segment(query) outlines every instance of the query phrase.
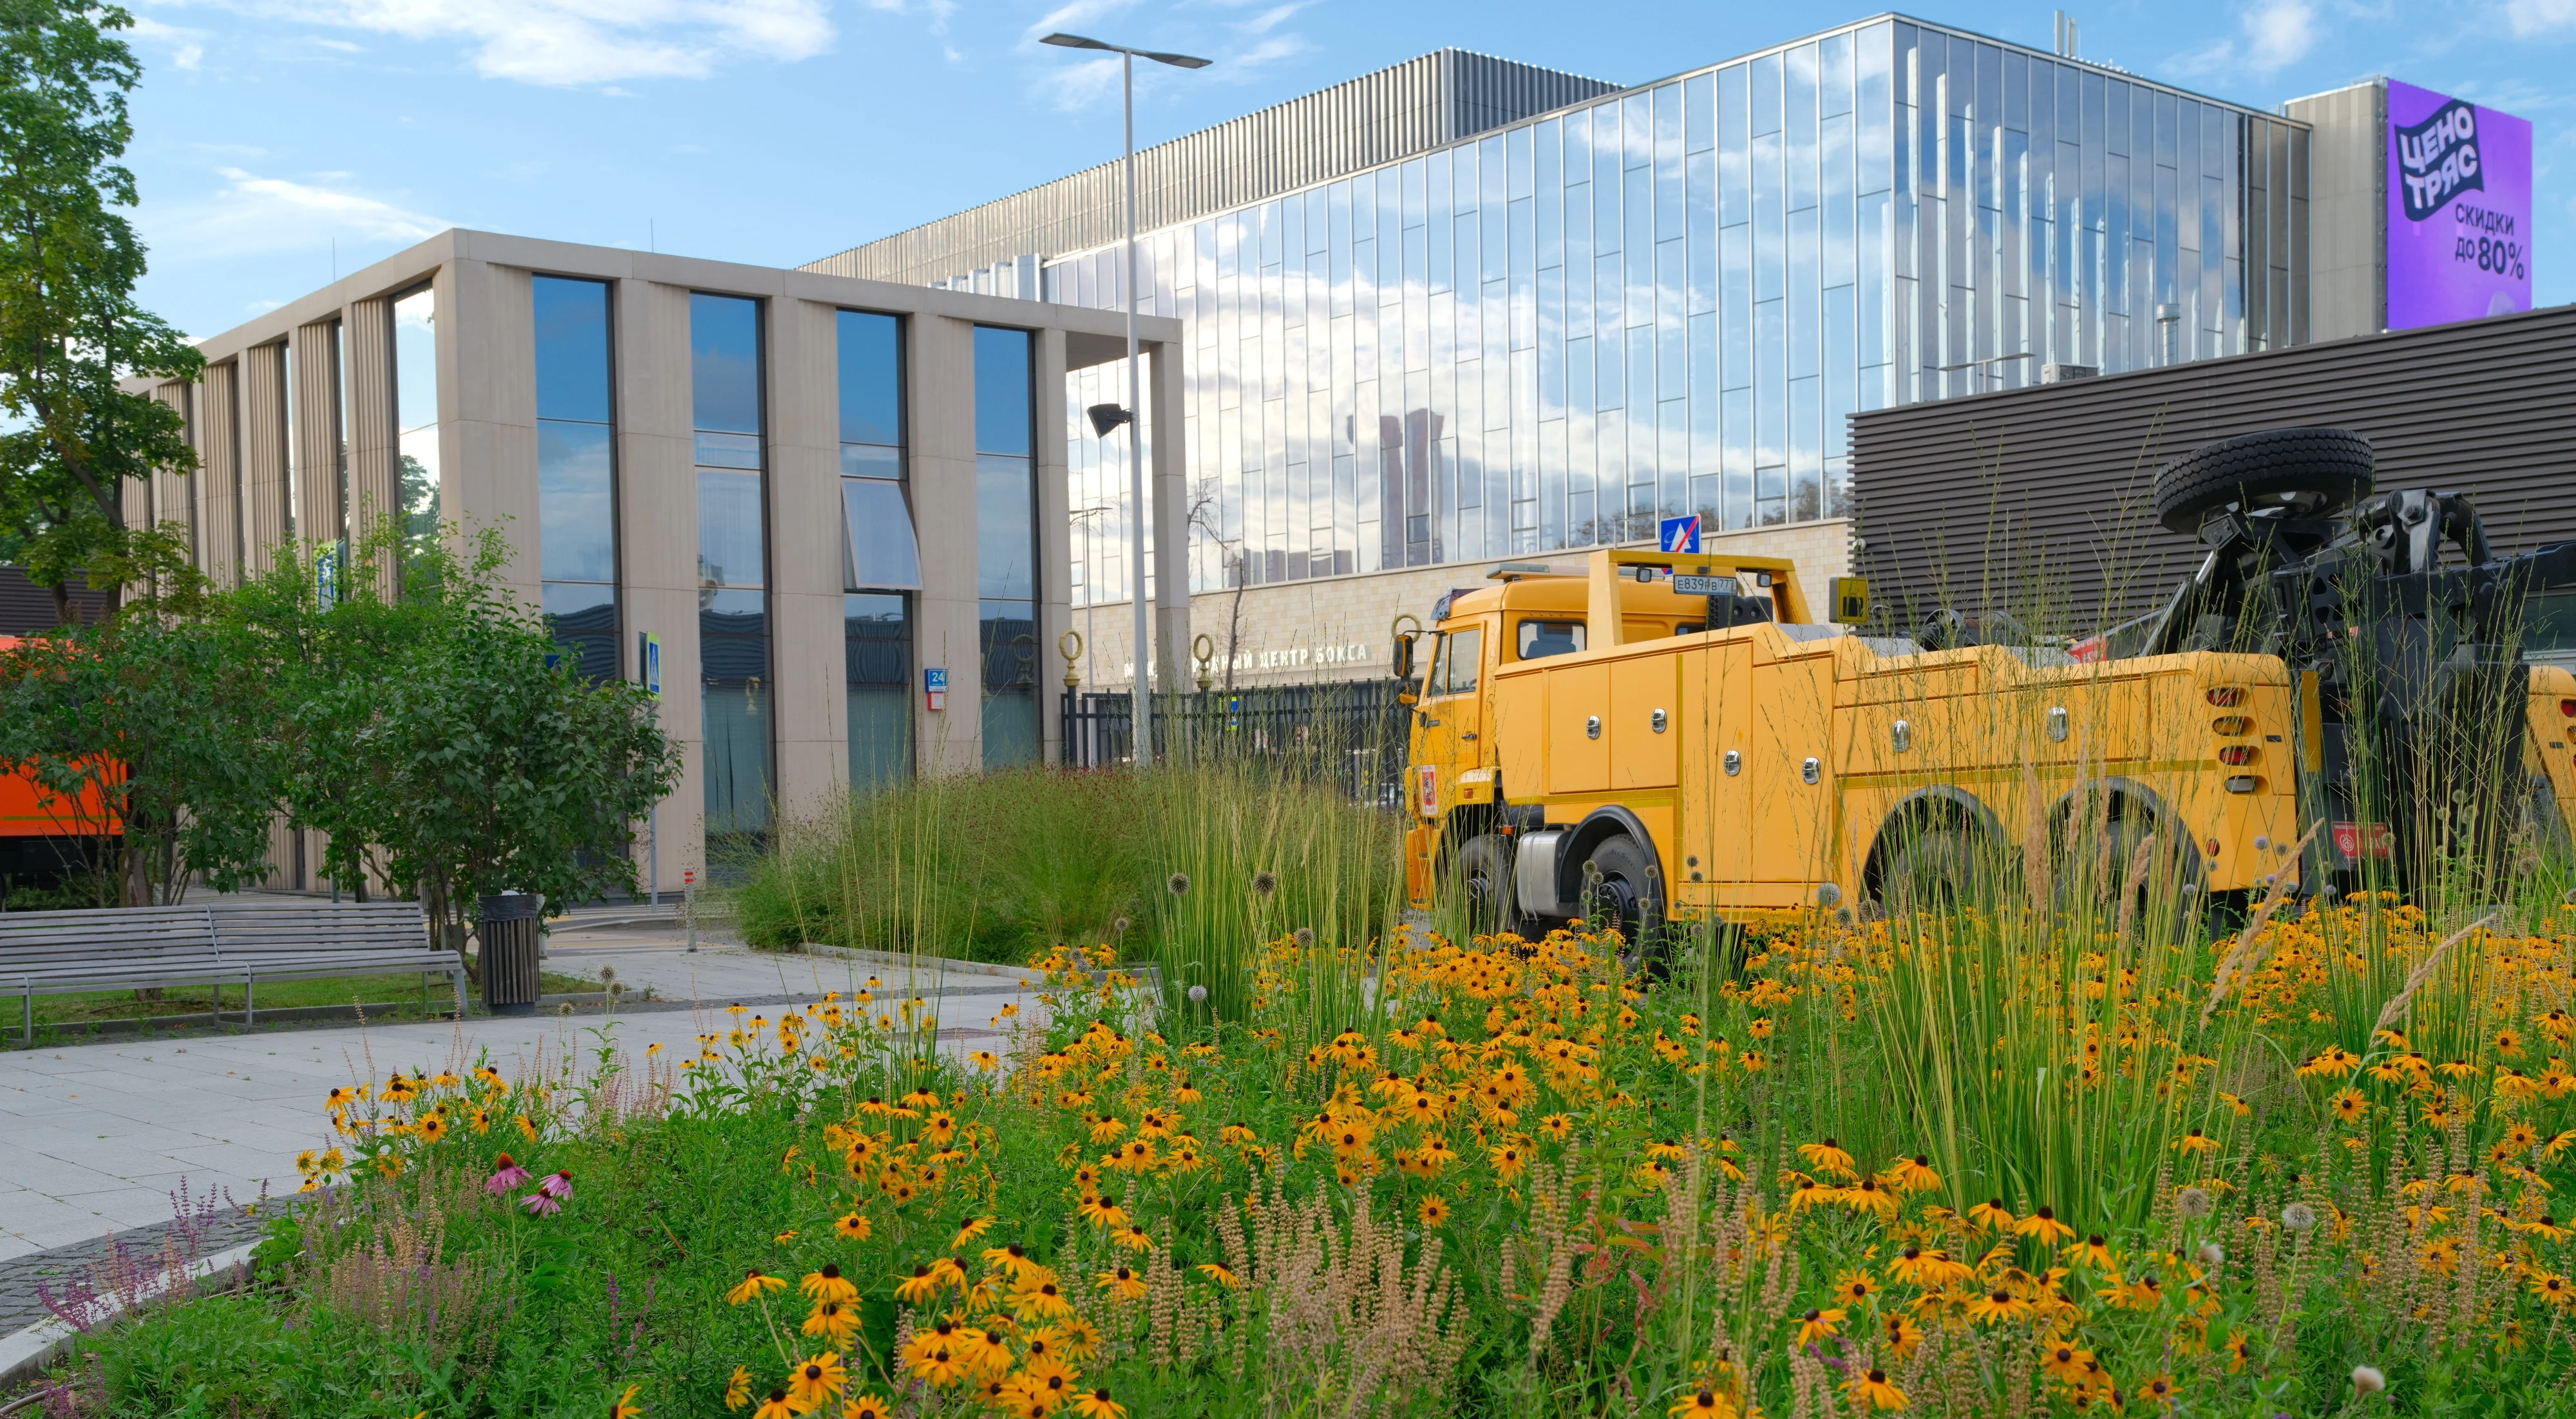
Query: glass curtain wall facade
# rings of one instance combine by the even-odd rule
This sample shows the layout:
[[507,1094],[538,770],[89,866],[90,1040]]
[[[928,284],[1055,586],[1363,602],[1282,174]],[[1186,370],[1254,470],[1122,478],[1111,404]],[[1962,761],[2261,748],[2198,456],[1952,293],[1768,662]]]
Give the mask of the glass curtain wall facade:
[[424,286],[393,299],[391,304],[396,441],[396,494],[401,542],[401,584],[407,595],[435,590],[422,555],[435,547],[441,513],[435,299],[433,288]]
[[[2048,362],[2119,371],[2296,341],[2304,325],[2291,268],[2304,250],[2305,130],[2095,66],[1906,21],[1857,26],[1605,98],[1377,170],[1140,238],[1139,308],[1189,323],[1186,426],[1192,497],[1210,500],[1191,553],[1193,590],[1500,556],[1652,537],[1657,518],[1698,512],[1713,531],[1848,515],[1845,417],[1857,410],[2033,383]],[[1123,505],[1124,469],[1081,422],[1086,404],[1124,401],[1124,366],[1111,363],[1068,379],[1075,508]],[[1122,250],[1115,245],[1049,265],[1047,299],[1114,310],[1125,305]],[[1106,516],[1076,547],[1075,601],[1123,600],[1130,522]]]
[[982,752],[986,768],[1038,763],[1042,746],[1036,687],[1036,494],[1033,437],[1032,339],[1027,331],[980,327],[974,331],[977,473],[977,560],[982,666]]
[[691,299],[693,422],[699,518],[700,647],[705,765],[706,830],[712,855],[721,843],[740,853],[764,841],[771,823],[772,779],[769,654],[765,590],[765,453],[759,304],[750,299],[693,292]]
[[616,585],[613,394],[608,283],[599,281],[538,276],[533,281],[541,566],[544,611],[555,639],[583,676],[611,680],[619,674]]
[[861,795],[910,777],[914,763],[910,597],[920,586],[919,554],[905,483],[901,321],[895,316],[844,310],[836,318],[839,418],[844,522],[845,670],[850,786]]

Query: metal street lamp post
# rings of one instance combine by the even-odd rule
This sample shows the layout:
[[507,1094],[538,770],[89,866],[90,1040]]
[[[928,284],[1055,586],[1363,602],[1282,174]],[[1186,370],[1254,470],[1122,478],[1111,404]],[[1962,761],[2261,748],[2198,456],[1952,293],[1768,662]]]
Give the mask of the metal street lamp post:
[[1186,55],[1140,50],[1057,31],[1040,42],[1061,47],[1114,52],[1121,56],[1124,115],[1125,256],[1126,351],[1130,400],[1124,406],[1094,405],[1087,412],[1101,438],[1122,422],[1128,426],[1130,471],[1132,590],[1134,609],[1134,679],[1131,691],[1135,765],[1145,768],[1153,760],[1148,674],[1151,644],[1144,542],[1148,514],[1136,412],[1142,404],[1137,333],[1136,194],[1133,131],[1133,58],[1140,57],[1187,70],[1207,67],[1211,61]]

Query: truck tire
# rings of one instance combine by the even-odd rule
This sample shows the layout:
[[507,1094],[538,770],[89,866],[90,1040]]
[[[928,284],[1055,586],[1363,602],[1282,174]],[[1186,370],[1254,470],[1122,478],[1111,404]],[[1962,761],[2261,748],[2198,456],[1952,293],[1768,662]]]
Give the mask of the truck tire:
[[1623,832],[1598,842],[1585,864],[1583,891],[1587,897],[1587,920],[1596,912],[1620,930],[1632,953],[1642,956],[1651,954],[1650,936],[1659,935],[1665,917],[1662,883],[1649,851]]
[[2524,800],[2521,816],[2522,833],[2540,867],[2562,871],[2576,866],[2576,834],[2571,834],[2567,815],[2561,807],[2552,783],[2545,774],[2533,773]]
[[1996,850],[1984,835],[1962,824],[1935,821],[1910,828],[1888,857],[1879,886],[1887,913],[1893,917],[1916,913],[1945,914],[1971,908],[1991,908],[2002,886],[2002,863]]
[[1512,842],[1495,834],[1483,833],[1467,839],[1451,857],[1450,897],[1469,936],[1519,932],[1521,921],[1517,901]]
[[2257,431],[2207,444],[2167,463],[2156,475],[2154,490],[2157,519],[2167,531],[2195,537],[2205,515],[2233,504],[2292,505],[2305,515],[2321,516],[2342,510],[2368,494],[2373,486],[2373,451],[2369,439],[2356,431],[2321,427],[2296,427]]

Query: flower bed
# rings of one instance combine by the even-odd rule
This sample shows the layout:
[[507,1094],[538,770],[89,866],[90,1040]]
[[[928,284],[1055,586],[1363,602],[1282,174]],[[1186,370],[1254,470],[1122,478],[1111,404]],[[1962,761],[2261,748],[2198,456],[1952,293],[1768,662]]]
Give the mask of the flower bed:
[[1213,1021],[1182,995],[1157,1012],[1100,960],[1055,952],[1045,1002],[993,1049],[940,1047],[922,1001],[837,998],[772,1020],[737,1011],[692,1059],[596,1052],[511,1081],[488,1069],[398,1076],[334,1093],[340,1148],[303,1160],[314,1194],[273,1228],[254,1291],[171,1307],[97,1336],[62,1374],[48,1413],[716,1416],[1582,1414],[2570,1412],[2567,1233],[2550,1209],[2576,1161],[2567,931],[2436,934],[2412,909],[2361,901],[2200,946],[2023,939],[2003,921],[1833,927],[1751,941],[1653,985],[1623,970],[1609,939],[1400,944],[1384,962],[1284,939],[1262,953],[1247,1021]]

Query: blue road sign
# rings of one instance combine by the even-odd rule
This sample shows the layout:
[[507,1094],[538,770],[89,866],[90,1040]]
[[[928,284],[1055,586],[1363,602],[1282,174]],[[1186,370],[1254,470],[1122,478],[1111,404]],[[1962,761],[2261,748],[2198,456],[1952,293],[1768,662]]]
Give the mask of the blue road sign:
[[1663,519],[1660,524],[1659,550],[1665,553],[1695,554],[1701,550],[1700,541],[1701,519],[1697,514]]

